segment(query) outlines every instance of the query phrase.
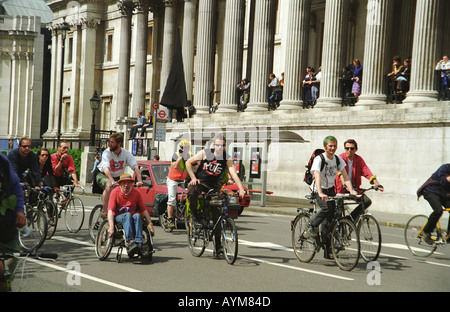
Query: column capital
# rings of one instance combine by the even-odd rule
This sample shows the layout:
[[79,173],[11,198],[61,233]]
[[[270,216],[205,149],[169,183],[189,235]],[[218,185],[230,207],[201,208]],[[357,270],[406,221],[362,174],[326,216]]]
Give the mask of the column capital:
[[149,8],[151,4],[151,1],[149,0],[133,0],[135,7],[137,13],[144,13],[148,12]]
[[134,0],[122,0],[117,3],[120,13],[123,15],[131,16],[133,11],[135,7],[135,2],[132,1]]
[[99,25],[101,21],[100,19],[90,18],[81,18],[80,23],[81,21],[81,27],[82,29],[91,28],[96,29],[97,27],[97,25]]

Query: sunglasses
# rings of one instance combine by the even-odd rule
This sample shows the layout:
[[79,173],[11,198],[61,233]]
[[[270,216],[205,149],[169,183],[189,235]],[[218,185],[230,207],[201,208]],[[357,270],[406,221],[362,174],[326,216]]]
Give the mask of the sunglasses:
[[21,145],[21,147],[26,148],[31,148],[31,145]]
[[353,147],[344,147],[345,150],[354,150],[357,148]]
[[42,154],[39,156],[43,156],[48,157],[50,155],[48,154]]

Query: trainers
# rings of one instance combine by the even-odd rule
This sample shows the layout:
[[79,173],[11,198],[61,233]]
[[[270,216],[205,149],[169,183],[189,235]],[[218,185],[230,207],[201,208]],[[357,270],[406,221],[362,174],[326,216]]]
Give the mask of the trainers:
[[170,218],[168,219],[167,220],[167,225],[166,223],[167,228],[175,228],[174,218]]
[[425,242],[429,245],[433,245],[434,243],[432,239],[431,238],[431,234],[426,232],[422,232],[422,236]]
[[305,238],[311,239],[309,238],[315,238],[318,234],[318,228],[316,227],[314,227],[310,224],[308,224],[304,233]]
[[128,245],[127,250],[128,256],[132,257],[133,256],[139,251],[139,247],[138,244],[137,244],[133,242]]
[[222,247],[219,247],[218,249],[213,252],[213,257],[217,259],[223,259],[224,257],[224,252]]

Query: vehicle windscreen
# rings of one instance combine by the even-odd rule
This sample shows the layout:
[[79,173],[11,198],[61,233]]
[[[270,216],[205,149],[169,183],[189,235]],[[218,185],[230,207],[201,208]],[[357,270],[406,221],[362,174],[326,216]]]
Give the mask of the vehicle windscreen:
[[163,164],[159,165],[152,165],[151,168],[156,183],[161,185],[165,185],[169,170],[169,164]]

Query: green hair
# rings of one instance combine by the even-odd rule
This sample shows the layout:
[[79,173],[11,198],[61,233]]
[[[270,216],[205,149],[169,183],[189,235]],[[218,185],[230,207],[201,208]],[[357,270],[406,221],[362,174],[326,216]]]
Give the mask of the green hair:
[[327,142],[336,142],[337,144],[337,139],[333,136],[327,136],[323,141],[323,146],[325,146],[329,143]]

